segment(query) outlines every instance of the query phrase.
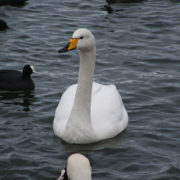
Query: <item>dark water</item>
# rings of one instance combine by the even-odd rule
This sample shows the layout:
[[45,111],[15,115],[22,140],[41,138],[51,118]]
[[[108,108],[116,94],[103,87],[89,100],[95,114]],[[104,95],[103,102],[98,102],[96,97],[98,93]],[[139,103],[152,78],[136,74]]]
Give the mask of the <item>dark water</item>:
[[[33,92],[21,93],[0,92],[0,180],[25,180],[56,179],[59,174],[61,168],[65,166],[67,156],[74,152],[80,152],[88,156],[92,160],[93,179],[150,180],[180,180],[180,61],[180,2],[176,0],[148,0],[126,3],[118,1],[109,2],[108,7],[106,1],[92,1],[94,2],[76,0],[72,2],[63,0],[45,0],[41,1],[29,0],[24,7],[0,6],[0,17],[6,21],[10,29],[0,33],[0,69],[8,68],[21,70],[25,64],[32,64],[39,73],[32,76],[37,88]],[[114,83],[120,92],[129,114],[129,125],[126,131],[117,137],[90,145],[68,145],[53,135],[52,125],[55,109],[62,93],[66,88],[77,81],[78,67],[78,53],[74,51],[61,55],[57,53],[58,49],[64,46],[74,31],[80,27],[85,27],[91,30],[96,37],[97,57],[95,76],[95,81],[106,84]]]

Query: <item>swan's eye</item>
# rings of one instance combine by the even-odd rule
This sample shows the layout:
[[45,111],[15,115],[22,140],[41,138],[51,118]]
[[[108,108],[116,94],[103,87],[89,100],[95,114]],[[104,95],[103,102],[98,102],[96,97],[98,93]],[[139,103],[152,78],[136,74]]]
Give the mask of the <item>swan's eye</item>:
[[83,36],[81,36],[80,39],[83,39]]

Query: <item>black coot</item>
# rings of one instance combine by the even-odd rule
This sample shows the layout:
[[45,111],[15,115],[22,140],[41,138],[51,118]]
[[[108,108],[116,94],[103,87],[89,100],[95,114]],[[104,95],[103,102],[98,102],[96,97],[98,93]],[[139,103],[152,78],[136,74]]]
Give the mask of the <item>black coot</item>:
[[1,6],[4,5],[15,6],[19,7],[17,6],[24,6],[25,5],[27,0],[0,0],[0,4]]
[[4,20],[0,19],[0,31],[3,31],[9,28],[7,24]]
[[31,90],[35,88],[35,86],[31,78],[31,74],[36,72],[33,66],[27,65],[25,65],[23,69],[23,72],[20,72],[16,70],[0,70],[0,90],[9,90],[13,91],[24,90]]

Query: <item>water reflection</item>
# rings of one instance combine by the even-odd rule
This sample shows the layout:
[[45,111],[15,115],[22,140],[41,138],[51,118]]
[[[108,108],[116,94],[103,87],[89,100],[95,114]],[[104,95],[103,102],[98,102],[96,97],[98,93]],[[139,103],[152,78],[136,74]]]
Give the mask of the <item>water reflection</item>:
[[118,3],[139,3],[144,1],[146,0],[107,0],[105,1],[109,4]]
[[127,140],[127,133],[128,129],[126,129],[126,130],[115,137],[113,138],[108,139],[93,143],[89,144],[80,144],[82,145],[76,144],[69,144],[65,142],[59,138],[55,136],[54,135],[54,140],[57,145],[58,143],[60,147],[58,148],[62,148],[66,151],[64,152],[72,152],[89,151],[87,150],[95,151],[105,149],[107,148],[112,149],[118,149],[119,147],[123,147],[124,144]]
[[106,4],[108,5],[104,5],[103,10],[107,11],[107,13],[111,14],[113,11],[113,9],[110,5]]
[[16,105],[20,106],[19,105],[23,107],[23,111],[28,112],[26,111],[30,111],[30,107],[35,98],[34,91],[18,91],[14,92],[6,91],[1,91],[0,94],[0,99],[1,103],[7,104],[11,105],[10,104]]
[[116,3],[139,3],[144,1],[146,0],[106,0],[107,4],[103,6],[105,7],[101,8],[106,11],[108,11],[106,12],[110,14],[113,13],[114,9],[109,5]]

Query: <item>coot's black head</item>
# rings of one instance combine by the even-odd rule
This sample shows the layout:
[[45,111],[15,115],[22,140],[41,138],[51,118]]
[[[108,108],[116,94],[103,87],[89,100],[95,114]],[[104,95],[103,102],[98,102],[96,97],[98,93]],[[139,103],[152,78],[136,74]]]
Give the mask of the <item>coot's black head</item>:
[[32,73],[36,73],[36,72],[33,66],[29,65],[25,65],[23,69],[23,73],[22,77],[23,79],[26,78],[30,78],[30,77]]

